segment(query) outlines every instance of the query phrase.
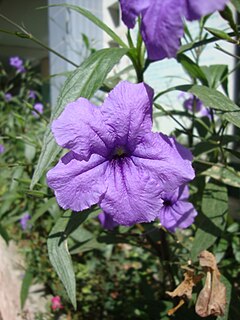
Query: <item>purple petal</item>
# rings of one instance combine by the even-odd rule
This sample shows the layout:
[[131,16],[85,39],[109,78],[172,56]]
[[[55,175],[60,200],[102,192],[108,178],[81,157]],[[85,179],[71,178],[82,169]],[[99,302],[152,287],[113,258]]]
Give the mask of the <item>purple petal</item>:
[[100,207],[111,216],[117,224],[129,226],[135,224],[135,223],[148,222],[155,220],[162,205],[160,190],[159,186],[145,170],[136,166],[130,157],[116,161],[110,161],[105,174],[105,178],[107,182],[107,191],[100,203]]
[[195,175],[191,164],[192,156],[189,150],[176,142],[174,138],[170,138],[160,133],[151,133],[144,136],[141,143],[139,143],[133,154],[133,160],[136,165],[143,168],[146,171],[151,172],[154,177],[160,184],[161,193],[171,191],[193,179]]
[[159,216],[161,224],[167,229],[172,232],[175,232],[176,228],[186,228],[192,224],[197,214],[197,212],[194,207],[190,202],[182,201],[178,200],[180,201],[178,201],[172,205],[167,206],[163,206],[160,210]]
[[120,0],[121,9],[122,13],[122,19],[125,24],[128,28],[133,28],[135,24],[136,17],[141,14],[143,14],[147,7],[149,7],[151,0],[130,0],[132,1],[126,0]]
[[148,58],[151,60],[160,60],[169,57],[167,58],[175,57],[178,49],[180,45],[180,39],[183,35],[182,8],[181,4],[182,0],[163,0],[161,1],[152,1],[152,5],[148,8],[144,14],[141,27],[141,31],[144,42],[145,42],[148,54]]
[[118,227],[118,223],[115,222],[112,217],[104,212],[101,212],[98,216],[98,218],[101,224],[104,229],[113,230],[117,225]]
[[194,20],[199,19],[203,16],[207,15],[214,12],[215,11],[219,10],[223,10],[225,6],[229,1],[230,0],[200,0],[202,1],[196,0],[184,0],[185,2],[184,6],[185,10],[185,15],[186,19],[191,21]]
[[109,133],[103,121],[101,112],[99,107],[97,107],[84,98],[81,98],[76,101],[68,104],[58,119],[54,120],[52,124],[52,130],[57,143],[61,146],[69,149],[79,154],[83,160],[87,160],[94,153],[104,156],[107,156],[109,152],[108,149],[113,144],[111,135]]
[[143,83],[133,84],[126,81],[123,81],[116,86],[109,94],[101,108],[104,121],[108,127],[108,131],[114,136],[115,144],[119,146],[126,146],[132,151],[145,133],[150,131],[152,127],[152,107],[153,91],[150,87]]
[[47,185],[55,191],[55,195],[60,206],[65,209],[71,209],[75,211],[80,211],[90,207],[94,204],[98,203],[101,197],[106,190],[106,184],[104,180],[104,173],[108,164],[105,159],[98,155],[92,155],[89,161],[80,161],[77,156],[72,152],[68,152],[58,163],[58,164],[47,173]]

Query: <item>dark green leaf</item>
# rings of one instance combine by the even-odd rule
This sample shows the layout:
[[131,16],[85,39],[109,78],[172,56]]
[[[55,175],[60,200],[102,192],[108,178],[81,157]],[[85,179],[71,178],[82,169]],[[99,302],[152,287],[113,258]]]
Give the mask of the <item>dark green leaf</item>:
[[178,54],[177,57],[178,62],[181,63],[181,64],[185,70],[189,75],[192,79],[196,79],[196,78],[200,80],[202,84],[207,85],[207,80],[205,75],[199,66],[192,60],[187,56],[184,54]]
[[60,6],[68,8],[73,10],[79,13],[91,21],[101,29],[107,33],[111,38],[121,46],[125,48],[127,48],[127,46],[117,34],[111,29],[101,20],[95,16],[89,11],[85,9],[75,5],[67,4],[57,4],[55,5],[50,5],[50,7]]
[[235,33],[237,36],[238,34],[238,28],[236,24],[235,23],[234,19],[233,14],[229,6],[225,6],[224,10],[220,11],[220,15],[227,21],[228,21],[229,24],[232,29]]
[[31,285],[33,279],[33,275],[30,270],[27,270],[24,276],[22,283],[20,295],[21,309],[25,308],[24,307],[24,305],[28,296],[29,289]]
[[192,247],[191,254],[192,261],[196,261],[197,258],[200,252],[209,248],[216,240],[221,234],[225,227],[226,221],[226,215],[228,211],[228,200],[227,191],[226,187],[211,183],[206,185],[203,196],[202,205],[202,213],[200,213],[196,224],[198,228],[196,232]]
[[7,232],[5,228],[0,224],[0,236],[4,239],[7,244],[8,244],[9,241],[9,237]]
[[[103,83],[107,75],[113,67],[115,65],[116,65],[123,55],[127,53],[127,49],[112,48],[108,49],[103,49],[93,54],[81,64],[81,66],[74,71],[67,79],[60,94],[56,108],[53,110],[52,119],[58,117],[68,103],[75,100],[80,97],[90,98]],[[37,183],[46,169],[56,157],[61,148],[57,146],[53,137],[49,126],[46,130],[44,138],[43,145],[40,157],[32,179],[31,188]]]

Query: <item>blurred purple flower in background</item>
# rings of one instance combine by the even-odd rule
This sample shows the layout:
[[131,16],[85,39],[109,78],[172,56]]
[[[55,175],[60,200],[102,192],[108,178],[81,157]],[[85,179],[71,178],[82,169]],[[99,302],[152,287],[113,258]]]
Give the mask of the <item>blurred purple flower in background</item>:
[[217,10],[222,10],[229,0],[147,0],[120,0],[120,2],[122,13],[122,19],[128,28],[132,28],[135,26],[136,16],[142,16],[141,29],[141,34],[146,46],[149,60],[161,60],[167,57],[168,58],[175,57],[180,44],[180,39],[183,35],[184,31],[183,21],[183,17],[190,21],[198,19],[205,15],[212,13]]
[[183,185],[175,190],[174,192],[168,192],[164,193],[162,197],[163,201],[163,206],[160,210],[159,214],[159,218],[162,225],[171,232],[175,232],[176,228],[186,228],[192,224],[197,214],[197,212],[192,204],[188,202],[189,194],[189,190],[187,185]]
[[33,107],[38,113],[36,112],[34,111],[32,111],[33,116],[36,118],[40,117],[39,116],[39,114],[37,113],[43,114],[41,113],[43,113],[44,107],[42,103],[36,103]]
[[204,105],[202,101],[192,94],[189,94],[187,95],[183,93],[182,92],[179,96],[179,98],[183,98],[184,99],[183,103],[183,107],[187,110],[192,112],[199,113],[199,115],[202,117],[206,117],[204,116],[211,118],[210,114],[210,110],[206,107]]
[[9,62],[12,67],[16,68],[18,72],[22,73],[26,71],[23,65],[23,60],[18,57],[19,56],[13,56],[15,57],[10,57],[10,61]]
[[7,93],[3,96],[5,97],[5,101],[8,102],[12,99],[12,94],[11,93]]
[[2,144],[0,144],[0,154],[4,153],[5,149],[4,145]]
[[101,212],[98,216],[98,218],[101,224],[104,229],[113,230],[117,225],[118,227],[118,223],[115,222],[110,215],[105,214],[107,213]]
[[29,227],[30,227],[29,222],[29,221],[31,218],[30,214],[27,212],[21,217],[20,222],[21,226],[24,231]]
[[70,208],[75,211],[80,211],[98,203],[104,213],[110,216],[117,224],[129,226],[137,223],[154,221],[163,205],[161,197],[163,192],[172,192],[178,187],[194,178],[194,171],[191,164],[192,156],[189,150],[179,144],[173,139],[159,133],[152,133],[152,108],[153,90],[144,83],[134,84],[124,81],[118,84],[109,94],[101,107],[97,107],[84,98],[80,98],[76,101],[68,104],[58,119],[54,120],[52,124],[52,131],[57,142],[61,146],[71,150],[47,174],[48,185],[54,190],[59,205],[65,209]]
[[29,90],[28,98],[31,99],[36,99],[36,94],[33,90]]

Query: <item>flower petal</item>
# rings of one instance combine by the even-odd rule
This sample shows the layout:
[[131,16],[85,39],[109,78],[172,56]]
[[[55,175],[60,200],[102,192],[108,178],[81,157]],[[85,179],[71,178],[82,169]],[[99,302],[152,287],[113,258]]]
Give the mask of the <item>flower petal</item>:
[[170,138],[160,133],[151,133],[144,136],[141,143],[140,142],[134,151],[132,158],[135,164],[143,169],[152,173],[152,175],[160,185],[161,192],[170,192],[193,179],[195,175],[191,164],[192,158],[190,151],[178,143],[172,138]]
[[169,57],[167,58],[175,57],[178,49],[180,45],[180,39],[183,35],[182,8],[182,0],[164,0],[160,1],[152,1],[148,9],[144,12],[141,27],[141,33],[147,49],[148,55],[149,60],[160,60]]
[[132,151],[145,133],[150,131],[152,127],[152,107],[153,91],[150,87],[143,83],[133,84],[126,81],[123,81],[117,85],[109,94],[101,108],[105,124],[108,126],[108,130],[115,138],[115,145],[122,146],[126,146]]
[[104,179],[104,173],[108,164],[105,159],[98,155],[92,155],[89,161],[79,161],[78,156],[72,152],[68,152],[58,163],[58,164],[47,173],[47,180],[48,186],[54,190],[57,201],[60,206],[65,209],[71,209],[75,211],[80,211],[90,207],[90,206],[99,202],[106,189],[106,185]]
[[177,202],[170,206],[163,206],[160,210],[159,216],[161,224],[167,229],[172,232],[175,232],[176,228],[186,228],[192,224],[197,214],[197,212],[194,207],[190,202],[182,201],[177,201]]
[[136,17],[142,13],[143,13],[150,4],[151,2],[151,0],[130,0],[132,1],[126,0],[120,0],[121,9],[122,13],[122,19],[125,24],[128,28],[133,28],[135,24]]
[[108,148],[112,143],[111,138],[103,121],[100,108],[92,104],[86,98],[81,98],[73,102],[68,104],[58,119],[54,120],[52,124],[52,130],[55,138],[58,144],[63,147],[71,150],[78,154],[82,158],[80,159],[88,160],[92,153],[95,153],[104,156],[108,156]]
[[131,158],[127,158],[109,162],[105,175],[108,184],[108,188],[106,193],[100,203],[100,207],[112,217],[114,221],[121,225],[129,226],[135,224],[135,223],[148,222],[155,220],[162,205],[161,196],[158,185],[145,170],[135,166]]
[[184,0],[186,5],[182,6],[185,8],[185,15],[186,19],[191,21],[193,20],[200,19],[201,17],[214,12],[215,11],[219,10],[223,10],[225,6],[229,0],[200,0],[202,1],[196,0]]

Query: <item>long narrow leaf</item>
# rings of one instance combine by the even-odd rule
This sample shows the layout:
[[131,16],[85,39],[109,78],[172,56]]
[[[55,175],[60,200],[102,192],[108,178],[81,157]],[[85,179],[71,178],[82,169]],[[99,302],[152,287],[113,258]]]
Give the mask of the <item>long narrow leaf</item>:
[[111,38],[121,46],[124,48],[128,48],[128,47],[116,33],[111,29],[102,21],[94,15],[89,11],[81,7],[75,5],[67,4],[57,4],[55,5],[51,5],[48,7],[56,7],[60,6],[68,8],[73,10],[79,13],[85,17],[96,25],[101,29],[107,33]]

